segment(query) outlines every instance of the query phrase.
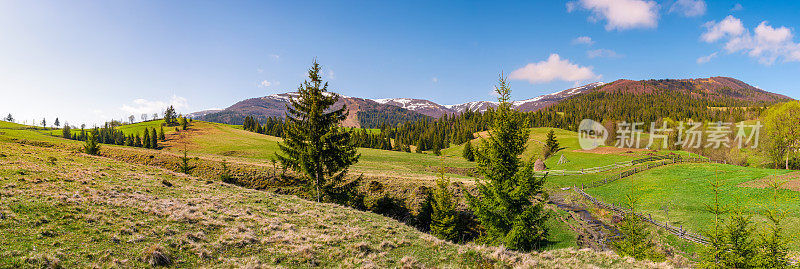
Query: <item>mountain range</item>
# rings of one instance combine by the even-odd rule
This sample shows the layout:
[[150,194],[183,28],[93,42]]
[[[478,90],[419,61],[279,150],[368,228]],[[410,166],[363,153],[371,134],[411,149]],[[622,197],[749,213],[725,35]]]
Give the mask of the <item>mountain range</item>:
[[[642,94],[667,94],[674,92],[689,94],[698,98],[706,98],[717,99],[724,98],[758,102],[775,102],[792,99],[785,96],[765,91],[738,80],[727,77],[712,77],[697,79],[678,79],[644,80],[638,81],[622,79],[609,83],[597,82],[529,99],[512,102],[513,107],[520,111],[536,111],[558,103],[563,100],[580,94],[597,91]],[[484,111],[498,106],[498,102],[488,101],[476,101],[460,104],[442,105],[429,100],[410,98],[367,99],[340,95],[340,100],[334,105],[336,109],[346,104],[350,112],[343,125],[349,127],[374,127],[384,123],[390,125],[426,117],[437,118],[447,114],[455,114],[467,111]],[[233,124],[241,124],[245,116],[252,116],[260,120],[270,117],[284,117],[290,98],[298,96],[296,92],[292,92],[247,99],[236,103],[224,110],[207,110],[188,114],[194,119]]]

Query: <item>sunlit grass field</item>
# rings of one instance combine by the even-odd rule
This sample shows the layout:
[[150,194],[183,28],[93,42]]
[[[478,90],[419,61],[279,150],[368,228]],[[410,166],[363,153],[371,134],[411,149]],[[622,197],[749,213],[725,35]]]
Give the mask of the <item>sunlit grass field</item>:
[[[723,185],[720,189],[720,204],[730,210],[753,216],[753,220],[763,224],[765,220],[764,212],[772,207],[771,200],[773,192],[767,188],[754,188],[744,183],[756,180],[762,180],[766,177],[786,174],[790,171],[743,167],[720,164],[677,164],[651,169],[600,187],[587,189],[586,192],[606,202],[624,205],[629,204],[627,196],[634,197],[637,201],[635,208],[640,212],[651,215],[657,221],[670,223],[675,226],[682,226],[691,231],[700,232],[710,228],[714,222],[714,215],[708,211],[707,206],[713,204],[715,196],[711,186],[712,181]],[[800,235],[800,192],[782,189],[778,192],[779,201],[776,207],[788,213],[785,225],[787,235],[793,235],[792,249],[800,252],[800,243],[795,236]],[[800,180],[800,177],[786,177],[779,180]]]
[[[626,260],[604,253],[567,250],[546,251],[527,254],[503,252],[515,258],[500,260],[490,254],[498,251],[493,248],[447,243],[389,218],[336,205],[311,202],[295,197],[248,189],[224,183],[197,178],[150,166],[132,164],[107,158],[90,156],[60,149],[24,145],[0,140],[0,214],[0,230],[4,231],[0,239],[0,268],[150,267],[154,251],[168,256],[170,265],[178,267],[230,267],[246,265],[274,267],[323,267],[340,266],[361,267],[369,265],[381,267],[427,266],[472,268],[490,262],[498,266],[520,266],[577,267],[594,266],[624,268],[649,264]],[[565,232],[557,221],[550,221],[556,227],[551,236],[560,242],[549,248],[558,248],[574,245],[575,234]]]

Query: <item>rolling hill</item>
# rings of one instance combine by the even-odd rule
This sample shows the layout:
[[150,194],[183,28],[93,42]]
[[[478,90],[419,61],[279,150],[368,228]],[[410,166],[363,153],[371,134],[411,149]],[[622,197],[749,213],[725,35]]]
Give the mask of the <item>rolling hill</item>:
[[618,93],[651,94],[661,92],[687,94],[698,98],[719,99],[731,99],[755,102],[771,102],[791,100],[792,99],[786,96],[765,91],[736,79],[728,77],[712,77],[708,78],[688,79],[673,79],[645,80],[637,81],[621,79],[605,85],[596,89],[596,92]]
[[[221,111],[202,111],[189,114],[192,118],[206,121],[230,124],[242,124],[245,116],[252,116],[259,120],[264,120],[269,117],[284,117],[290,98],[297,96],[297,93],[289,93],[275,94],[267,96],[243,100]],[[344,121],[343,126],[348,127],[356,127],[373,128],[379,125],[374,123],[381,121],[390,124],[395,124],[427,117],[428,116],[393,105],[382,104],[372,100],[345,96],[340,95],[340,100],[332,107],[335,109],[341,108],[344,104],[348,107],[349,113],[348,118]]]

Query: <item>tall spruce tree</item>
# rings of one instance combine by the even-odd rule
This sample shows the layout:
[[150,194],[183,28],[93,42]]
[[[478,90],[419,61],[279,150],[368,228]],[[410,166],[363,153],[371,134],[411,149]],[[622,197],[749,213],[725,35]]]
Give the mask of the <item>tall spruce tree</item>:
[[158,140],[163,141],[165,140],[165,135],[163,125],[161,125],[160,128],[158,135]]
[[[542,187],[546,179],[534,177],[533,161],[522,161],[519,157],[525,149],[525,144],[529,135],[528,129],[524,128],[523,119],[520,114],[511,108],[510,91],[506,78],[501,74],[499,80],[499,85],[495,87],[500,103],[496,111],[489,137],[485,141],[475,152],[478,172],[484,177],[477,182],[478,197],[464,189],[470,207],[486,231],[481,240],[485,243],[504,246],[511,249],[526,250],[536,249],[546,243],[548,232],[545,223],[549,216],[543,207],[547,196]],[[534,200],[537,195],[542,200]]]
[[61,124],[59,118],[56,118],[54,122],[54,126],[58,128],[58,126],[59,128]]
[[330,109],[340,96],[328,92],[328,82],[323,83],[321,76],[321,67],[315,59],[308,73],[309,80],[304,81],[298,89],[299,96],[290,99],[291,105],[287,105],[287,122],[284,132],[284,142],[279,144],[282,154],[276,154],[278,159],[284,166],[300,173],[299,183],[313,186],[317,201],[329,200],[339,202],[344,202],[355,188],[357,181],[344,184],[349,166],[357,162],[360,156],[351,140],[350,132],[340,129],[339,125],[349,114],[346,106],[336,109]]

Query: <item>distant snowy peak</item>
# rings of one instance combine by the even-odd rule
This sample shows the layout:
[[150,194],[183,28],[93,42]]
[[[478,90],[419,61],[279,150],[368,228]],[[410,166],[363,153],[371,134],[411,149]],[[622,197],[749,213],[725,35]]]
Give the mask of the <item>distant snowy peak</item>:
[[482,112],[487,110],[490,108],[496,108],[499,104],[498,102],[486,101],[474,101],[466,103],[462,104],[446,105],[444,106],[455,112],[464,112],[468,110],[471,111],[475,111]]
[[[544,108],[564,99],[599,87],[606,83],[600,82],[596,82],[590,84],[568,89],[553,93],[536,97],[529,99],[511,102],[513,107],[514,108],[521,111],[535,111]],[[482,101],[476,101],[462,104],[448,105],[443,106],[457,113],[463,112],[467,110],[484,112],[490,108],[496,108],[499,104],[498,102]]]
[[525,100],[517,101],[512,102],[513,106],[520,111],[535,111],[553,104],[569,97],[592,90],[605,84],[604,82],[596,82],[593,83],[560,91],[555,93],[548,94]]
[[429,116],[437,118],[445,114],[452,113],[454,112],[444,106],[438,104],[431,101],[422,99],[402,98],[388,98],[384,99],[372,99],[376,102],[382,104],[395,106],[420,113]]
[[[289,102],[291,98],[296,98],[300,95],[299,94],[298,92],[287,92],[289,93],[284,93],[268,95],[268,96],[261,97],[262,99],[269,100],[269,99],[284,102]],[[339,94],[330,92],[323,92],[323,95],[328,96],[335,95],[333,94],[339,95],[340,98],[348,98],[350,97]]]

